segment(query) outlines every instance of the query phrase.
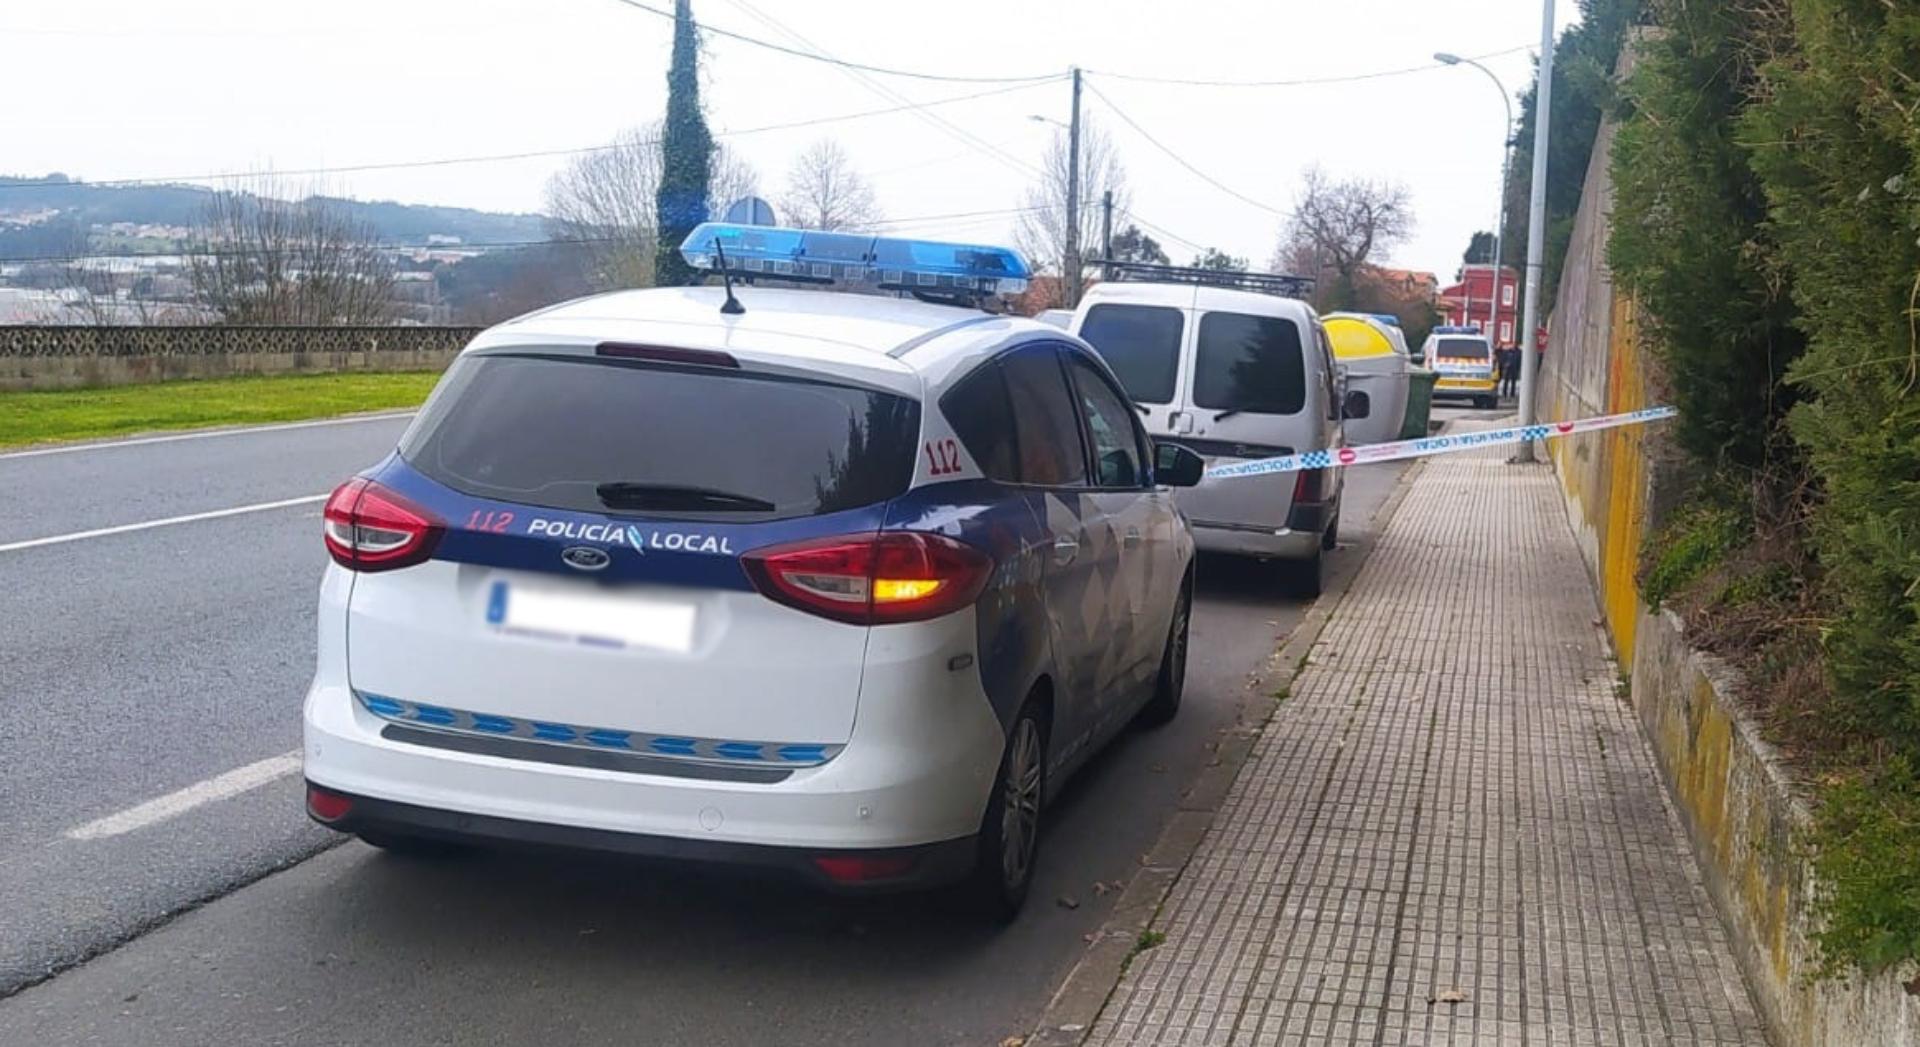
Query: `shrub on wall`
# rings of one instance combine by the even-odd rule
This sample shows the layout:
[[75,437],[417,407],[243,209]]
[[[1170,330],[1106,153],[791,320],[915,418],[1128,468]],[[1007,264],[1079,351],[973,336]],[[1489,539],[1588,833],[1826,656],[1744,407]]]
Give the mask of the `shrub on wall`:
[[1819,719],[1846,740],[1846,752],[1825,780],[1814,835],[1828,969],[1878,969],[1920,958],[1920,775],[1920,556],[1920,5],[1879,0],[1659,0],[1649,8],[1662,33],[1643,42],[1642,65],[1625,87],[1631,112],[1620,132],[1613,171],[1618,189],[1611,257],[1618,278],[1649,306],[1682,416],[1682,444],[1711,469],[1766,476],[1783,458],[1803,463],[1813,478],[1811,526],[1802,533],[1814,561],[1799,561],[1797,584],[1819,584],[1821,649],[1832,686]]

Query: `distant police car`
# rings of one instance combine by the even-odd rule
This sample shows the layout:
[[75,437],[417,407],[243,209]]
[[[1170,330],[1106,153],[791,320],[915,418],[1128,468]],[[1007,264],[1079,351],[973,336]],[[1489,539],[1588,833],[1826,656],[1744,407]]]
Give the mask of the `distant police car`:
[[[992,908],[1010,915],[1028,890],[1043,804],[1076,766],[1133,719],[1167,720],[1182,699],[1193,542],[1164,485],[1197,483],[1201,461],[1185,448],[1154,447],[1107,367],[1082,342],[1044,323],[900,298],[756,286],[654,289],[584,298],[485,331],[459,357],[390,457],[338,488],[325,506],[318,667],[304,710],[309,812],[322,823],[393,849],[452,839],[514,841],[781,867],[840,888],[922,885],[966,878]],[[688,261],[745,280],[850,282],[951,301],[1020,289],[1029,270],[1005,250],[710,223],[687,239]]]
[[1422,348],[1426,363],[1439,374],[1432,395],[1434,399],[1467,399],[1479,408],[1493,408],[1498,404],[1498,380],[1494,352],[1487,337],[1475,326],[1439,326],[1432,330]]

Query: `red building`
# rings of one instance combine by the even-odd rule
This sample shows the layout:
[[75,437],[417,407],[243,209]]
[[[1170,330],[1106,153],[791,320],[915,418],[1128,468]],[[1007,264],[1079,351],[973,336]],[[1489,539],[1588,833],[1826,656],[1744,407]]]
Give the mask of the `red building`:
[[1440,290],[1440,309],[1448,325],[1478,327],[1487,331],[1490,311],[1495,322],[1491,328],[1496,348],[1515,346],[1519,319],[1519,275],[1512,267],[1500,267],[1497,292],[1499,300],[1494,304],[1495,286],[1494,267],[1487,264],[1464,265],[1459,283]]

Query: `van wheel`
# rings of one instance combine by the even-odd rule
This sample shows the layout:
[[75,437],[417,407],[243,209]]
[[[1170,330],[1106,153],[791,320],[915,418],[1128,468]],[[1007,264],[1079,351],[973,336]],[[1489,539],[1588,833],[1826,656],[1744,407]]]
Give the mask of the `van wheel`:
[[1178,713],[1183,697],[1191,613],[1191,583],[1184,585],[1178,599],[1152,696],[1138,715],[1139,722],[1147,726],[1161,726],[1173,720]]
[[1492,396],[1480,396],[1475,398],[1475,406],[1481,409],[1492,409],[1498,406],[1498,401],[1496,397]]
[[1278,563],[1282,588],[1290,596],[1305,599],[1316,598],[1322,594],[1324,583],[1324,549],[1316,548],[1310,557],[1298,560],[1285,560]]
[[1012,724],[978,837],[976,863],[965,888],[970,900],[984,916],[997,923],[1008,923],[1018,914],[1029,892],[1039,845],[1041,811],[1046,785],[1046,734],[1034,702],[1024,705]]

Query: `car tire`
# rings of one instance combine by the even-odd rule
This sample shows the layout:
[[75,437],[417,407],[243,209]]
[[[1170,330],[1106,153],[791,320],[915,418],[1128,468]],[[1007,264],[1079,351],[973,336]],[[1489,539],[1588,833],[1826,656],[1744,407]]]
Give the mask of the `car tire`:
[[1488,396],[1475,397],[1475,407],[1482,409],[1492,409],[1498,407],[1498,401],[1496,397]]
[[460,856],[469,852],[471,848],[451,841],[388,831],[368,829],[357,832],[358,838],[368,845],[398,857],[420,860],[440,860]]
[[1316,547],[1312,555],[1304,559],[1279,561],[1281,584],[1287,595],[1304,599],[1318,598],[1324,589],[1324,549]]
[[1018,713],[1008,730],[1006,744],[978,836],[976,864],[964,888],[975,910],[994,923],[1009,923],[1018,915],[1030,890],[1040,842],[1040,821],[1046,790],[1046,728],[1037,703],[1030,700]]
[[1138,720],[1143,726],[1158,727],[1172,721],[1177,715],[1183,697],[1191,619],[1192,586],[1190,581],[1183,586],[1175,607],[1174,615],[1156,679],[1153,695],[1138,713]]

